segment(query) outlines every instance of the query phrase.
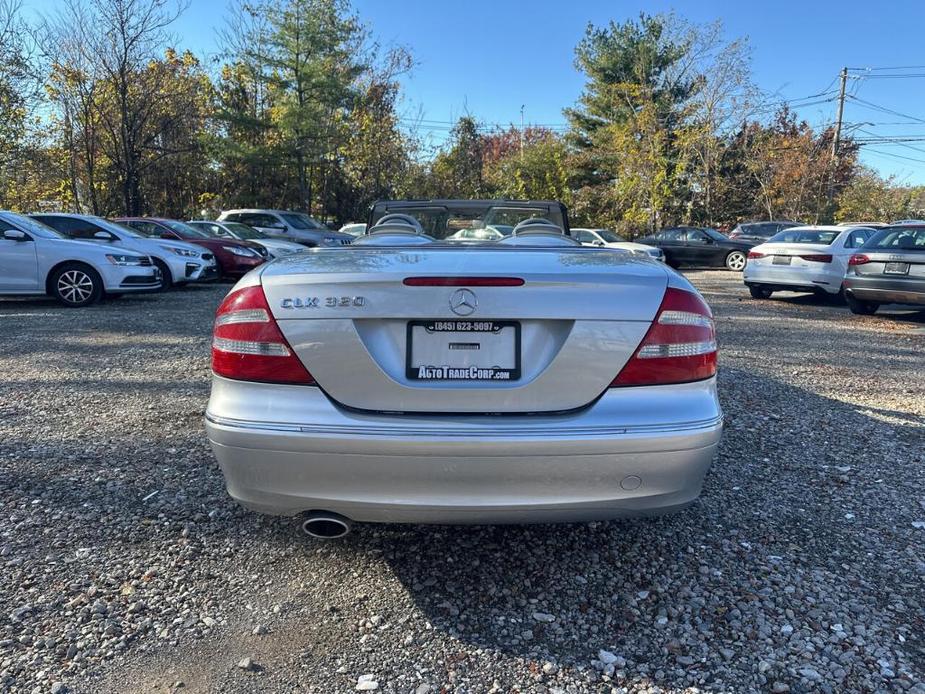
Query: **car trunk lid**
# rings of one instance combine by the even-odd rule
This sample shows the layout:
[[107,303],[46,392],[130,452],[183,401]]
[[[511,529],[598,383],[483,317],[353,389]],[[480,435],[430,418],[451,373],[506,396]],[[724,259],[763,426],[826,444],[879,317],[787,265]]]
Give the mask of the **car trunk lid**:
[[[262,281],[268,303],[287,340],[321,386],[337,403],[359,410],[417,412],[518,413],[560,411],[585,406],[601,394],[631,356],[657,312],[667,285],[667,271],[656,263],[620,252],[587,248],[485,249],[470,247],[318,249],[274,263],[263,272]],[[487,278],[523,280],[511,286],[482,286]],[[449,367],[453,372],[421,372],[421,366]]]

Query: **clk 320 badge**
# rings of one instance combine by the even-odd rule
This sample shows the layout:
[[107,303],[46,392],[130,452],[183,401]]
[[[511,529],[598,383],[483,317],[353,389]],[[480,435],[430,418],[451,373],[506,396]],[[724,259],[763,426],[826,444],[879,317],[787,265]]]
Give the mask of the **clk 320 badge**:
[[366,305],[366,299],[362,296],[344,296],[340,297],[324,297],[286,298],[282,299],[280,305],[284,309],[321,308],[319,307],[332,308],[339,308],[362,307]]

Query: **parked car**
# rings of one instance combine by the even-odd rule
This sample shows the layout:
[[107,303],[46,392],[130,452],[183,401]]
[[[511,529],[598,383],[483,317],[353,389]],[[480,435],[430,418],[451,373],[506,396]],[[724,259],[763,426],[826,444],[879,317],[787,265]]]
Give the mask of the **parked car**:
[[898,220],[891,223],[891,226],[902,225],[925,225],[925,220],[915,219],[905,219],[901,220]]
[[753,298],[767,299],[776,291],[809,292],[834,295],[840,295],[850,256],[876,232],[870,227],[803,226],[789,228],[778,233],[766,243],[756,246],[749,251],[747,264],[743,273],[743,279]]
[[181,286],[189,282],[210,281],[218,277],[214,256],[211,252],[188,243],[148,237],[129,227],[96,216],[60,213],[42,213],[29,215],[71,239],[114,245],[148,255],[162,274],[162,289],[169,289],[173,284]]
[[366,223],[350,223],[342,226],[339,230],[340,233],[349,235],[355,237],[365,234],[367,227]]
[[730,239],[760,243],[767,240],[778,233],[782,230],[790,227],[801,226],[796,222],[780,220],[776,221],[745,222],[737,224],[728,235]]
[[66,307],[83,307],[94,303],[104,296],[116,297],[124,293],[158,290],[161,285],[160,273],[148,256],[113,245],[104,244],[98,245],[68,239],[53,229],[29,217],[0,210],[0,295],[50,295]]
[[[589,520],[676,510],[696,500],[718,444],[723,422],[716,391],[716,343],[711,310],[688,280],[659,263],[638,263],[625,253],[582,247],[569,237],[565,206],[547,201],[427,200],[375,203],[368,232],[350,248],[328,248],[279,260],[236,284],[217,311],[213,341],[213,381],[205,425],[232,497],[251,509],[278,515],[301,515],[306,533],[330,537],[346,533],[351,521],[473,523]],[[521,217],[511,236],[479,243],[444,241],[461,228],[482,228],[499,205]]]
[[235,222],[226,222],[191,220],[186,223],[194,228],[204,231],[213,237],[249,241],[264,247],[267,251],[269,259],[280,257],[305,250],[305,246],[293,242],[271,237],[249,226]]
[[627,241],[622,237],[608,229],[570,228],[571,237],[576,238],[582,245],[589,246],[615,248],[639,255],[645,255],[662,261],[666,260],[664,253],[660,248],[644,244]]
[[269,255],[264,247],[249,241],[214,238],[204,231],[192,227],[180,221],[158,218],[123,217],[115,220],[128,226],[150,237],[183,241],[205,248],[214,255],[219,276],[225,278],[236,278],[242,276],[268,259]]
[[845,277],[845,295],[849,308],[853,313],[867,315],[874,314],[881,304],[890,303],[905,304],[925,309],[925,223],[918,226],[906,224],[882,229],[873,234],[857,253],[850,258],[848,271]]
[[279,237],[311,247],[347,245],[355,239],[349,234],[333,231],[307,214],[295,211],[260,209],[225,210],[218,216],[218,221],[231,221],[245,224],[274,237]]
[[741,271],[745,266],[747,252],[755,243],[747,241],[733,240],[714,230],[691,227],[675,227],[663,229],[654,235],[639,239],[640,243],[660,248],[664,254],[666,263],[675,268],[685,265],[690,266],[725,267],[734,271]]

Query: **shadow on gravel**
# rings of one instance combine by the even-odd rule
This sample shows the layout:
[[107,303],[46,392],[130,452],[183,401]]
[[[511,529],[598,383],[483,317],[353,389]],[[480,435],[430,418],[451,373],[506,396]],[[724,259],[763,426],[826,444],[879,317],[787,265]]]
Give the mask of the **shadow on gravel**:
[[[746,371],[726,368],[722,374],[727,423],[723,444],[700,501],[688,510],[666,517],[589,524],[479,527],[361,527],[343,548],[360,562],[367,551],[381,552],[417,607],[436,629],[473,646],[531,659],[589,665],[601,648],[621,655],[667,687],[722,681],[730,666],[754,668],[755,663],[736,663],[738,656],[755,657],[749,642],[765,639],[767,648],[789,649],[782,626],[807,624],[823,641],[821,656],[834,661],[851,643],[827,644],[833,624],[853,624],[861,613],[878,612],[888,628],[904,634],[910,654],[925,646],[913,616],[922,608],[914,562],[896,558],[914,551],[918,468],[925,460],[925,431],[920,417],[907,417],[910,425],[882,423],[855,407]],[[909,612],[893,612],[889,602],[906,600]],[[856,676],[877,671],[858,665]]]

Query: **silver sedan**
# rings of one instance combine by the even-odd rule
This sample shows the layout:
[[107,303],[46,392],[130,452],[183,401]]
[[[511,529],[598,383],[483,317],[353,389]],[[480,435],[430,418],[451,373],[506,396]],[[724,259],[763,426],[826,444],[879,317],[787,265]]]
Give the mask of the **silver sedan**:
[[[486,523],[601,519],[678,510],[697,499],[721,437],[722,416],[716,390],[716,344],[711,311],[691,284],[668,267],[631,255],[582,246],[568,236],[564,207],[553,202],[429,201],[376,204],[371,231],[350,247],[314,249],[254,271],[238,282],[217,311],[213,341],[213,386],[206,417],[207,432],[232,496],[245,506],[268,514],[303,515],[306,532],[326,537],[344,533],[352,520],[383,522]],[[511,235],[481,243],[450,241],[459,229],[519,221]]]

